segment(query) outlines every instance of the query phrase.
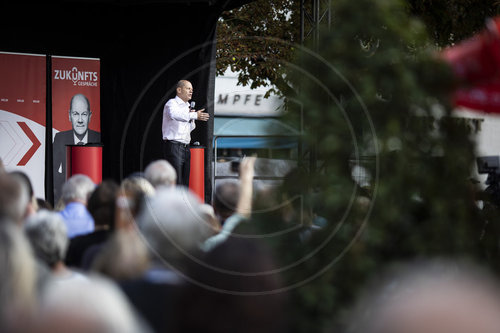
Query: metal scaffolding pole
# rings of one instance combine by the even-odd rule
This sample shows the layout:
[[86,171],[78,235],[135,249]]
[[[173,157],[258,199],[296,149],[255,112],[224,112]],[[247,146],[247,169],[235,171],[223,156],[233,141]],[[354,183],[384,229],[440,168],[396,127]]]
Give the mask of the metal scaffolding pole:
[[300,23],[301,27],[300,32],[301,43],[304,43],[307,39],[312,39],[315,48],[319,47],[320,30],[320,26],[323,25],[329,29],[331,25],[331,0],[300,0],[301,21]]
[[[300,0],[300,41],[302,45],[308,40],[312,40],[312,47],[314,51],[318,51],[319,48],[321,28],[323,26],[329,30],[331,26],[331,0]],[[311,173],[316,171],[317,167],[317,151],[315,145],[310,146],[305,153],[301,143],[299,146],[299,156],[303,156],[305,158],[309,154],[309,169]]]

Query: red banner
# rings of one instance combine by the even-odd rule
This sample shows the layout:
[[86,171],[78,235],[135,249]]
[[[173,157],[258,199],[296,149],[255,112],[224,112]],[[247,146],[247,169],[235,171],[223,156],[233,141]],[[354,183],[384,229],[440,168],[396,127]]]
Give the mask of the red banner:
[[66,170],[66,144],[77,144],[100,143],[100,59],[61,57],[52,56],[52,107],[53,149],[54,198],[56,202],[60,197],[60,191],[65,180]]
[[46,108],[46,57],[42,55],[37,55],[10,53],[0,53],[0,156],[8,171],[18,170],[27,174],[32,183],[35,195],[41,198],[45,198],[44,180],[45,176],[45,142]]
[[442,58],[449,63],[458,80],[459,86],[453,94],[453,99],[456,105],[490,113],[500,113],[500,82],[499,78],[500,72],[500,17],[486,20],[486,27],[481,32],[462,42],[446,49],[441,54]]
[[500,113],[500,82],[491,82],[491,83],[480,85],[467,89],[458,89],[454,94],[454,100],[455,104],[461,106],[489,113]]

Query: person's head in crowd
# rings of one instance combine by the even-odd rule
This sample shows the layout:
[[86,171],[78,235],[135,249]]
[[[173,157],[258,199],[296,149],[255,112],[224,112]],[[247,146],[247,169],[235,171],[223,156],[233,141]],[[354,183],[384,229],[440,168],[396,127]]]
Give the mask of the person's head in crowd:
[[191,192],[187,189],[183,188],[173,187],[174,188],[161,189],[157,191],[154,197],[146,198],[146,202],[142,210],[139,214],[137,222],[144,238],[152,252],[153,260],[162,261],[171,264],[182,264],[183,259],[192,254],[198,251],[200,245],[211,233],[211,227],[205,222],[199,199]]
[[150,259],[148,249],[139,235],[135,230],[127,229],[117,229],[113,234],[109,240],[105,244],[101,251],[97,255],[92,264],[91,269],[93,272],[97,272],[110,278],[116,281],[124,281],[141,277],[149,267]]
[[227,180],[220,183],[216,186],[213,205],[214,211],[219,220],[222,225],[229,216],[233,215],[236,210],[237,205],[240,192],[240,186],[238,182],[234,181]]
[[346,332],[361,333],[467,333],[471,332],[480,333],[497,332],[500,326],[500,292],[498,280],[483,268],[469,263],[451,262],[437,260],[429,262],[406,265],[388,273],[377,283],[373,283],[360,299],[358,304],[351,313],[347,324]]
[[287,332],[288,324],[287,310],[288,294],[282,290],[283,286],[282,279],[276,271],[276,266],[269,248],[259,240],[243,238],[230,238],[208,253],[203,259],[203,263],[192,267],[188,277],[196,282],[187,284],[183,290],[179,306],[180,310],[180,318],[181,332],[283,332]]
[[208,204],[202,204],[201,206],[202,214],[203,212],[203,217],[206,222],[211,228],[211,234],[213,235],[218,233],[221,229],[221,225],[215,214],[214,210],[212,206]]
[[43,209],[51,211],[54,210],[53,206],[47,201],[41,198],[36,198],[37,203],[38,207],[39,210]]
[[112,282],[101,277],[91,276],[85,281],[80,280],[67,283],[52,283],[46,289],[41,298],[41,308],[38,319],[32,332],[43,333],[62,332],[85,333],[89,332],[122,333],[150,332],[150,328],[141,321],[121,290]]
[[114,226],[116,206],[115,207],[116,200],[119,190],[119,186],[114,181],[106,180],[97,186],[90,196],[87,202],[87,208],[94,220],[95,226],[95,230],[104,229],[112,229]]
[[143,201],[145,197],[154,195],[155,191],[154,187],[144,178],[139,176],[130,176],[123,180],[120,186],[116,200],[115,232],[105,245],[100,253],[95,259],[91,267],[92,271],[98,272],[115,280],[120,281],[141,277],[149,266],[149,254],[146,246],[136,231],[135,226],[135,218],[142,206]]
[[175,186],[177,178],[177,175],[175,170],[171,164],[164,159],[151,162],[146,168],[144,172],[145,178],[157,189],[160,187],[168,187]]
[[0,174],[5,173],[5,168],[2,160],[0,157]]
[[27,188],[18,180],[17,180],[11,175],[5,173],[0,175],[0,217],[6,217],[19,225],[22,224],[28,208],[29,200],[29,194]]
[[28,175],[21,171],[16,170],[9,173],[11,175],[18,181],[22,184],[21,185],[25,187],[27,191],[29,196],[29,200],[25,217],[32,215],[38,210],[38,205],[34,192],[33,188],[32,183]]
[[34,197],[34,192],[32,184],[30,179],[27,174],[23,172],[18,170],[13,171],[9,172],[10,175],[17,179],[18,179],[25,185],[28,192],[30,198]]
[[54,210],[56,211],[60,211],[64,210],[65,206],[65,204],[62,197],[61,196],[57,202],[55,202],[54,206]]
[[64,265],[63,261],[65,257],[69,242],[66,226],[62,218],[58,213],[45,210],[41,210],[26,220],[25,227],[25,231],[37,258],[47,265],[55,274],[64,270]]
[[313,204],[315,201],[313,198],[313,189],[308,171],[301,168],[294,168],[287,173],[281,186],[281,191],[275,193],[277,206],[282,206],[281,213],[283,221],[287,223],[299,223],[304,226],[311,226],[313,219]]
[[85,95],[81,94],[77,94],[72,97],[70,102],[69,115],[69,120],[72,124],[73,131],[76,136],[81,140],[87,134],[88,128],[92,113],[90,109],[90,105],[89,101]]
[[[128,197],[134,200],[141,199],[145,196],[153,196],[156,191],[152,184],[145,178],[137,176],[132,176],[134,177],[129,177],[123,180],[120,186],[120,194]],[[140,208],[139,205],[135,212],[137,213]]]
[[88,198],[94,190],[96,186],[93,182],[88,176],[81,174],[74,175],[65,182],[62,189],[62,199],[65,205],[71,202],[78,202],[87,205]]
[[21,229],[17,227],[10,221],[5,218],[0,218],[0,322],[0,331],[8,331],[5,326],[9,326],[9,319],[16,320],[25,315],[29,315],[35,308],[37,299],[36,290],[36,267],[30,246]]
[[123,180],[120,186],[120,190],[116,202],[116,215],[115,222],[116,228],[128,228],[133,226],[137,215],[141,209],[145,196],[151,196],[155,194],[155,190],[151,183],[142,177],[134,176],[133,177],[129,177]]

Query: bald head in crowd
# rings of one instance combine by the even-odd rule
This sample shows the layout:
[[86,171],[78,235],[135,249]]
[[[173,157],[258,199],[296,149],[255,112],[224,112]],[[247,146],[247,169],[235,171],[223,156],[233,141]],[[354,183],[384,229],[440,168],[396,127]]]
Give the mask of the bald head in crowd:
[[480,267],[468,264],[438,261],[408,267],[401,272],[391,275],[381,286],[370,292],[361,301],[357,310],[352,316],[347,332],[358,333],[488,333],[500,332],[500,291],[498,283],[491,275]]

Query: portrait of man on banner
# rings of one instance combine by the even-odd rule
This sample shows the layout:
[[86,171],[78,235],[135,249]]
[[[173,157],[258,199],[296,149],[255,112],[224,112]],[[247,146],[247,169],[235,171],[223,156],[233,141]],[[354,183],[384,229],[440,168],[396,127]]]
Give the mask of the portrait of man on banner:
[[100,133],[96,131],[89,129],[89,123],[92,115],[91,106],[89,100],[85,95],[78,93],[71,97],[68,111],[69,121],[72,126],[72,130],[62,131],[57,133],[54,138],[53,145],[53,166],[54,188],[54,198],[57,203],[61,195],[61,190],[66,177],[66,145],[83,145],[93,143],[100,143]]

